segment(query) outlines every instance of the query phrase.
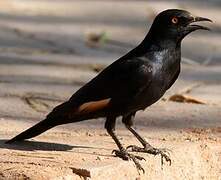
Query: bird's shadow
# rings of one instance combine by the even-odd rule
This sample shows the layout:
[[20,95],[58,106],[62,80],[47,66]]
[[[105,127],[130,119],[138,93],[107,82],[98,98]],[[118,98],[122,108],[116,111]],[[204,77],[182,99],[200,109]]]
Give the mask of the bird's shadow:
[[35,141],[26,141],[16,142],[12,144],[8,144],[4,143],[8,140],[2,139],[0,139],[0,148],[3,149],[9,149],[25,151],[33,151],[37,150],[46,151],[69,151],[76,148],[81,148],[96,149],[100,149],[96,147],[83,146],[79,145],[74,145],[76,146],[71,145],[56,143],[47,142]]

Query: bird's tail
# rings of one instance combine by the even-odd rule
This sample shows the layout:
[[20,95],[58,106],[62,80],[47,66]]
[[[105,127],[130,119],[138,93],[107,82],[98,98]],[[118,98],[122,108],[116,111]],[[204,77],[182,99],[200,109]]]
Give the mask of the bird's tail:
[[23,140],[31,138],[36,136],[48,130],[49,129],[50,129],[55,126],[57,125],[53,123],[48,119],[46,119],[42,121],[30,128],[23,132],[11,139],[5,142],[6,143],[12,143],[18,141],[23,141]]
[[76,122],[99,117],[104,117],[105,111],[103,111],[108,104],[110,100],[106,99],[107,100],[95,101],[97,102],[91,101],[93,102],[86,103],[78,107],[73,106],[70,102],[66,102],[55,107],[52,112],[47,115],[46,119],[42,121],[30,128],[16,136],[10,140],[9,140],[4,143],[12,143],[18,141],[20,141],[34,137],[58,125]]

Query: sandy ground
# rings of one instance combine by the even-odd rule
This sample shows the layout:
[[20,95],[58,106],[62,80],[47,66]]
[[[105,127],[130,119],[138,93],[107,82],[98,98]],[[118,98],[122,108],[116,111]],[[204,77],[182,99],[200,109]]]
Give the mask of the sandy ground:
[[[162,179],[221,180],[221,60],[221,3],[217,1],[115,1],[85,0],[81,1],[19,0],[0,0],[0,120],[1,124],[0,133],[0,179],[111,179],[115,180],[130,179]],[[96,75],[97,71],[109,64],[135,46],[142,40],[156,14],[166,8],[181,8],[189,10],[195,14],[213,19],[212,32],[198,32],[193,34],[185,39],[182,46],[183,54],[182,73],[177,82],[160,101],[143,112],[139,112],[136,119],[136,128],[153,146],[171,149],[172,166],[165,164],[162,169],[160,162],[160,157],[142,154],[146,161],[140,162],[147,173],[139,175],[133,163],[115,157],[110,153],[117,147],[104,130],[104,119],[101,119],[56,127],[39,136],[28,141],[11,145],[4,145],[5,141],[41,120],[54,106],[67,99],[80,87]],[[117,131],[124,145],[139,144],[118,120]],[[90,41],[91,34],[101,34],[105,33],[105,41],[98,43]],[[170,101],[170,97],[185,97],[184,101],[191,101],[195,103]]]

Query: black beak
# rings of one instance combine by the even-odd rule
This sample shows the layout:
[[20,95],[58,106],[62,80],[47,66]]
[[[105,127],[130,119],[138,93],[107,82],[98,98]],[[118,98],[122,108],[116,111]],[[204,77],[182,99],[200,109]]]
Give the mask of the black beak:
[[195,22],[206,21],[211,22],[213,21],[207,18],[201,17],[193,17],[193,18],[190,22],[190,23],[187,27],[187,29],[191,32],[199,29],[206,30],[211,30],[207,27],[195,24],[190,24]]
[[196,22],[202,21],[206,21],[213,22],[213,21],[207,18],[201,17],[195,17],[194,20]]

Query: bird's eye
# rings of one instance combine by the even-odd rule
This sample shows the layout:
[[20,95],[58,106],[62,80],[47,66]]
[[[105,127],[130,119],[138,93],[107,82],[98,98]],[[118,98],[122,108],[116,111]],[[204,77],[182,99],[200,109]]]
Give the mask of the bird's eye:
[[178,18],[177,17],[173,17],[171,20],[173,24],[177,24],[178,22]]

